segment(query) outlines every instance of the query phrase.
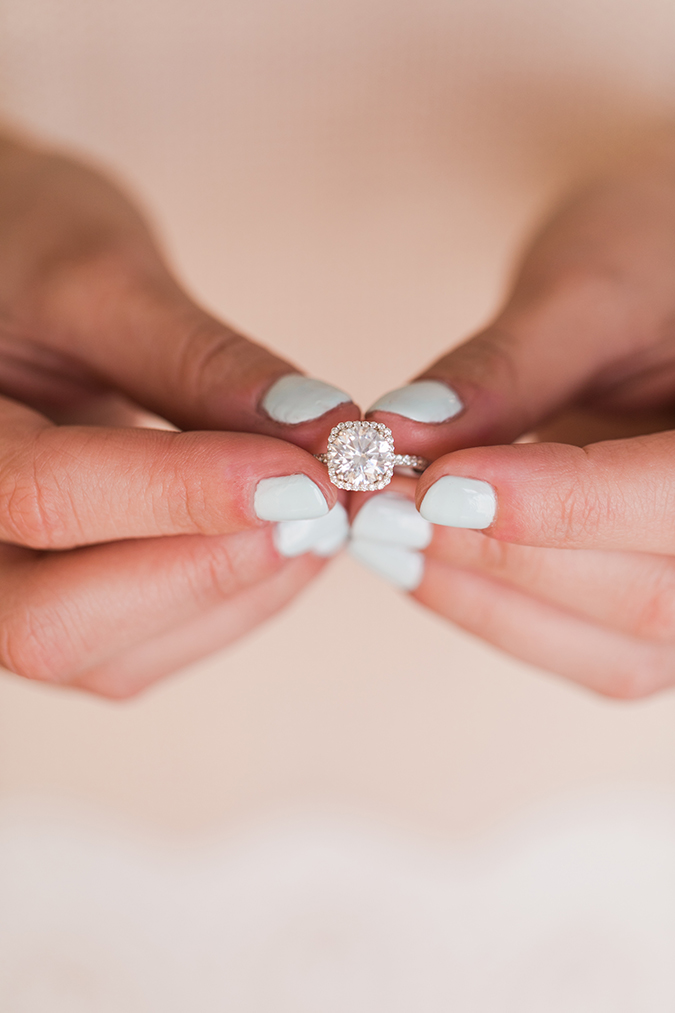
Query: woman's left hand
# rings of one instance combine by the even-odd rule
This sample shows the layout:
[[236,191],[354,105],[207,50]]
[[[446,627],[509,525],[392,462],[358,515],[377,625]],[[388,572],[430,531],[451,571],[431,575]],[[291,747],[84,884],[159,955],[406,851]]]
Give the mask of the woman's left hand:
[[[353,552],[438,613],[518,657],[613,697],[640,697],[675,683],[675,151],[672,147],[610,176],[566,204],[544,229],[528,253],[514,289],[501,313],[488,328],[432,366],[417,383],[385,396],[372,408],[373,417],[393,428],[398,451],[436,458],[417,484],[400,480],[392,488],[408,500],[380,493],[355,515]],[[541,442],[511,442],[534,431]]]

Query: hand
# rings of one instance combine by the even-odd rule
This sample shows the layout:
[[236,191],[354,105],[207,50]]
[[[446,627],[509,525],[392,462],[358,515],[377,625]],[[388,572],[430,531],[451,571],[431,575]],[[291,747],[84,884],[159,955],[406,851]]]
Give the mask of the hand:
[[[512,654],[613,697],[639,697],[675,683],[675,191],[675,147],[663,146],[573,196],[545,227],[529,249],[507,303],[489,327],[427,369],[418,382],[384,396],[371,409],[372,417],[392,427],[398,452],[423,454],[435,460],[416,485],[400,482],[391,488],[408,499],[381,496],[356,515],[354,553],[410,591],[426,606]],[[535,431],[539,441],[502,446]],[[413,495],[421,514],[411,512]]]
[[[344,526],[325,468],[314,459],[334,423],[359,416],[348,396],[326,384],[301,377],[292,366],[239,335],[198,307],[170,274],[141,218],[124,196],[101,176],[74,162],[5,140],[0,143],[0,663],[23,676],[125,697],[168,672],[231,641],[283,606],[322,566],[321,558],[336,550]],[[291,558],[312,547],[317,553]]]

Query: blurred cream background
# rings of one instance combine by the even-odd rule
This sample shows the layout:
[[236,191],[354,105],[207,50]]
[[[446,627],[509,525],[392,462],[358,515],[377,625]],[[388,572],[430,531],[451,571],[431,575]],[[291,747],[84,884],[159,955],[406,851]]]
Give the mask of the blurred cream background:
[[[0,1007],[4,1013],[96,1013],[194,1009],[243,1013],[412,1011],[600,1013],[671,1011],[675,1005],[675,698],[671,695],[631,705],[612,704],[519,664],[431,617],[343,557],[286,613],[243,642],[121,707],[0,676]],[[481,324],[500,296],[517,249],[549,201],[574,177],[633,137],[675,114],[675,7],[670,0],[415,0],[114,0],[2,0],[0,11],[0,104],[5,115],[116,170],[149,209],[184,279],[213,310],[366,405]]]

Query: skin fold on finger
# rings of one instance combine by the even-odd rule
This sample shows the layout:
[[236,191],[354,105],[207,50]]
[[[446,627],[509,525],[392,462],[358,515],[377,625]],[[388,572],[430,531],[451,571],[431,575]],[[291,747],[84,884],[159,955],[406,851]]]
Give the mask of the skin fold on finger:
[[157,637],[148,640],[100,665],[81,673],[72,683],[73,687],[114,699],[126,699],[139,693],[163,678],[196,661],[228,646],[283,609],[319,572],[325,563],[310,554],[292,560],[273,576],[243,591],[194,619]]
[[634,412],[622,414],[592,408],[574,407],[552,418],[545,424],[538,427],[535,433],[528,438],[526,442],[564,443],[580,447],[609,440],[631,438],[637,436],[648,435],[675,429],[675,410],[662,410],[647,412]]
[[[291,519],[260,512],[255,496],[263,480],[288,478],[287,503],[280,502],[278,510],[301,511],[306,498],[310,518],[314,509],[326,512],[336,503],[337,491],[330,482],[325,467],[301,449],[286,442],[254,435],[215,433],[178,433],[157,430],[54,426],[31,409],[0,398],[0,536],[1,540],[37,548],[58,549],[119,539],[189,533],[222,534],[257,526],[265,519]],[[301,488],[296,477],[304,476]]]
[[62,553],[30,553],[25,550],[12,558],[4,557],[0,601],[0,663],[12,671],[29,678],[67,684],[81,672],[104,663],[112,657],[190,621],[246,589],[280,572],[289,563],[276,552],[270,527],[229,536],[213,537],[187,536],[115,543]]
[[675,648],[653,644],[608,630],[527,595],[485,575],[448,566],[435,560],[429,560],[421,584],[413,595],[419,602],[462,628],[527,663],[556,674],[604,695],[621,699],[639,698],[671,686],[675,680]]

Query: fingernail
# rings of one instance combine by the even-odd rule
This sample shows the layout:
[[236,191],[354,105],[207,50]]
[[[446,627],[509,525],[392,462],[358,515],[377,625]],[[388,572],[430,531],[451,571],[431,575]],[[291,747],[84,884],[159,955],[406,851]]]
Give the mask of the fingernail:
[[418,587],[422,579],[424,568],[424,557],[421,553],[398,546],[361,538],[352,538],[349,544],[349,554],[359,562],[400,589],[412,591]]
[[294,475],[263,479],[257,485],[254,497],[254,509],[258,519],[270,521],[308,520],[321,517],[328,513],[328,505],[319,487],[305,474]]
[[415,421],[426,423],[438,423],[447,421],[459,413],[463,408],[463,402],[452,388],[443,383],[433,380],[421,380],[391,391],[380,398],[369,408],[367,414],[376,411],[392,412]]
[[336,503],[329,513],[322,517],[310,520],[289,520],[278,524],[274,531],[274,542],[278,552],[289,559],[311,551],[316,555],[325,558],[333,556],[342,548],[349,534],[348,514],[340,503]]
[[464,528],[479,529],[487,528],[493,521],[496,513],[496,494],[492,486],[486,482],[457,476],[444,476],[431,486],[424,497],[420,507],[420,514],[433,524]]
[[367,500],[354,519],[352,526],[352,535],[356,538],[388,543],[412,549],[425,549],[432,539],[432,526],[417,510],[413,502],[395,493],[381,493]]
[[267,392],[262,401],[262,407],[273,420],[285,424],[295,424],[318,418],[338,405],[352,400],[348,394],[322,381],[296,374],[289,374],[278,379]]

